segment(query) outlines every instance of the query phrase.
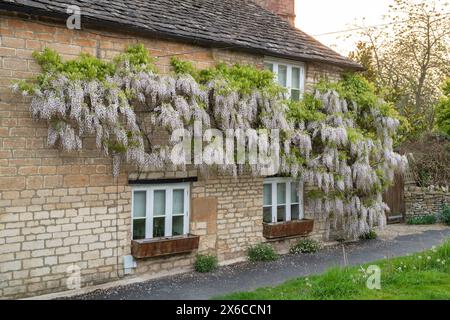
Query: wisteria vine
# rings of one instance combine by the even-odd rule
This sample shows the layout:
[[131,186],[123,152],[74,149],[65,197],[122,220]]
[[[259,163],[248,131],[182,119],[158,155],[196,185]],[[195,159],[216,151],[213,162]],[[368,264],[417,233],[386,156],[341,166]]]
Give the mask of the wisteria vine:
[[[140,106],[150,116],[152,127],[165,129],[170,133],[177,129],[185,129],[194,134],[194,122],[202,122],[203,129],[214,128],[224,131],[228,129],[281,129],[281,174],[296,177],[317,188],[306,197],[316,213],[323,215],[330,228],[342,227],[348,237],[355,237],[370,230],[373,226],[385,224],[385,212],[390,209],[382,202],[382,193],[393,180],[394,172],[404,170],[407,164],[406,159],[393,151],[393,138],[400,123],[387,105],[376,99],[358,99],[364,96],[340,86],[328,84],[319,86],[314,95],[305,95],[301,102],[293,102],[285,98],[284,89],[275,84],[272,73],[249,66],[220,66],[199,72],[188,63],[176,60],[172,62],[175,73],[166,75],[157,73],[145,48],[141,44],[130,48],[111,62],[103,62],[86,54],[73,62],[63,62],[57,53],[48,49],[34,55],[44,70],[35,82],[17,82],[12,87],[31,97],[31,114],[34,119],[48,121],[48,145],[67,151],[82,150],[84,136],[95,136],[97,148],[113,158],[113,175],[118,175],[123,161],[141,168],[163,168],[170,161],[164,148],[152,144],[140,122],[135,109]],[[248,166],[254,175],[261,175],[261,168],[257,165],[237,165],[224,164],[215,167],[236,176]],[[359,85],[366,83],[353,75],[352,81],[359,80]],[[243,140],[247,147],[253,141]]]

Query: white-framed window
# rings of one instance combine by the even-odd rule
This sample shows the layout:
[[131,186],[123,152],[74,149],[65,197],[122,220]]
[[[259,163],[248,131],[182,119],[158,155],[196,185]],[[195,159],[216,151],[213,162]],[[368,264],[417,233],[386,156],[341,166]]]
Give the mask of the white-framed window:
[[303,199],[303,182],[290,178],[266,178],[264,182],[263,211],[263,221],[266,223],[273,223],[290,221],[295,220],[300,220],[304,218]]
[[267,58],[265,61],[265,69],[272,71],[275,75],[277,83],[284,87],[288,90],[288,95],[291,99],[296,101],[300,100],[303,95],[304,91],[305,77],[305,64],[296,62],[291,62],[284,60],[279,60]]
[[162,237],[170,237],[184,235],[189,233],[189,209],[190,205],[189,188],[189,183],[175,183],[171,184],[151,185],[133,187],[132,192],[132,239],[148,239]]

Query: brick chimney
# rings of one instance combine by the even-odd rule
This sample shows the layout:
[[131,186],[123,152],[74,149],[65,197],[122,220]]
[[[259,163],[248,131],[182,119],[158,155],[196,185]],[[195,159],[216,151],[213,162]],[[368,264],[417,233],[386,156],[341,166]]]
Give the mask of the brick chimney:
[[291,26],[295,26],[295,0],[253,0],[254,2],[268,10],[278,15],[288,22]]

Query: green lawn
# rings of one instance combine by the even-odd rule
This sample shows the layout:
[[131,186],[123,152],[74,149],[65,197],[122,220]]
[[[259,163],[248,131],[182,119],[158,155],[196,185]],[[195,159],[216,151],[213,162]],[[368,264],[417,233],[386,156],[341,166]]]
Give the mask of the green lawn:
[[[276,287],[261,288],[251,292],[236,293],[217,298],[236,300],[309,300],[344,299],[366,300],[375,299],[427,299],[450,299],[450,239],[444,245],[421,253],[403,257],[382,260],[357,267],[335,268],[329,270],[323,274],[314,276],[299,278],[285,283]],[[370,265],[378,265],[381,269],[381,290],[371,290],[366,287],[367,275],[364,270]]]

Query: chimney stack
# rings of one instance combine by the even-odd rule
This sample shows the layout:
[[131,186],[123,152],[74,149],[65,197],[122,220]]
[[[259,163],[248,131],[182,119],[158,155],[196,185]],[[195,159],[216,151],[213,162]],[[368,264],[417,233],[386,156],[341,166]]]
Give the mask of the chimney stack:
[[266,9],[278,15],[288,22],[291,26],[295,27],[295,0],[252,0],[257,4]]

